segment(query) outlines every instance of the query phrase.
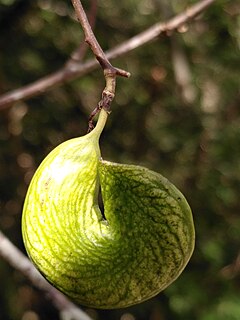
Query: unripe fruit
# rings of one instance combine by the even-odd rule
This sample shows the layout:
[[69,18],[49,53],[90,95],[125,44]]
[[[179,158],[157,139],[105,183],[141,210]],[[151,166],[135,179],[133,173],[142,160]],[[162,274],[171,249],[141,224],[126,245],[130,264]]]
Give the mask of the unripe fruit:
[[[28,190],[24,206],[22,221],[23,237],[26,249],[33,262],[47,280],[77,303],[96,308],[120,308],[139,303],[157,294],[174,281],[184,269],[192,254],[194,246],[194,227],[190,208],[183,195],[163,176],[140,166],[119,164],[103,161],[100,155],[99,138],[108,114],[102,109],[96,128],[90,133],[82,137],[73,139],[63,143],[54,149],[44,160],[34,175]],[[100,187],[104,206],[104,214],[99,210],[98,197]]]

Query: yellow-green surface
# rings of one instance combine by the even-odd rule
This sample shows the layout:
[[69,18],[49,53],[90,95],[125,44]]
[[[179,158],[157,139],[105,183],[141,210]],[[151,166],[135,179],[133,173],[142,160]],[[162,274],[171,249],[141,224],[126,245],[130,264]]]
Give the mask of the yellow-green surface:
[[[194,247],[194,229],[191,211],[184,197],[169,181],[159,174],[139,166],[118,164],[101,160],[98,140],[108,115],[102,111],[96,128],[88,135],[65,142],[52,151],[40,165],[31,182],[25,201],[22,222],[23,237],[28,254],[42,274],[54,285],[78,303],[98,308],[119,308],[138,303],[155,295],[165,288],[179,276],[190,258]],[[104,215],[100,210],[98,204],[99,187],[101,188],[104,206]]]

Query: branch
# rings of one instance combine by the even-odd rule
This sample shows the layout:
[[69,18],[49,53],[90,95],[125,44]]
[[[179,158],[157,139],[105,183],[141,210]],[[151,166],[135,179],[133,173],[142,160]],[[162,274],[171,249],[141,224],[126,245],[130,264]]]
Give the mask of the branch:
[[65,296],[46,281],[36,269],[25,255],[7,239],[4,234],[0,230],[0,256],[10,264],[14,268],[19,271],[34,284],[34,286],[43,291],[53,304],[59,311],[62,319],[83,320],[92,320],[86,313],[76,306],[69,300]]
[[[194,103],[196,96],[196,91],[193,82],[191,70],[189,62],[181,41],[179,41],[181,37],[177,34],[173,34],[171,37],[171,49],[172,67],[174,72],[175,80],[180,97],[183,102],[188,105]],[[167,19],[175,14],[172,4],[169,0],[160,0],[162,1],[155,0],[156,4],[157,10],[162,13],[165,19]],[[183,28],[184,32],[186,32],[188,28],[184,25]]]
[[109,112],[111,103],[115,95],[116,83],[116,79],[117,75],[125,77],[129,77],[131,74],[123,70],[113,67],[102,49],[95,36],[93,32],[82,5],[80,0],[72,0],[73,5],[78,19],[82,26],[85,36],[85,40],[89,45],[96,58],[100,64],[103,70],[105,78],[106,85],[102,93],[102,98],[97,107],[93,111],[89,119],[89,126],[88,131],[92,130],[94,126],[93,121],[94,116],[103,108]]
[[[27,99],[41,94],[52,88],[82,76],[98,68],[98,63],[95,59],[91,59],[83,63],[66,63],[65,66],[56,72],[42,78],[30,84],[5,94],[0,97],[0,110],[5,109],[18,101]],[[124,55],[158,38],[163,33],[173,31],[192,19],[202,12],[216,0],[202,0],[164,23],[158,23],[146,30],[133,37],[105,53],[105,54],[108,59],[114,59]]]
[[[82,42],[79,47],[80,48],[75,49],[71,55],[71,57],[67,63],[78,62],[78,63],[82,61],[86,53],[88,47],[86,42]],[[92,29],[94,29],[97,12],[97,6],[98,0],[92,0],[91,2],[90,9],[88,15],[88,19],[90,23]]]
[[235,260],[230,264],[224,267],[220,270],[220,275],[224,277],[226,279],[232,279],[240,275],[240,252],[239,252]]
[[[119,69],[112,66],[108,59],[106,55],[103,51],[96,38],[88,21],[87,17],[83,8],[80,0],[72,0],[72,3],[74,7],[77,17],[81,24],[85,35],[85,40],[89,45],[96,58],[100,64],[102,68],[106,74],[111,73],[109,74],[119,75],[125,77],[129,77],[130,75],[129,73],[124,70]],[[106,79],[106,83],[107,81],[109,79]]]

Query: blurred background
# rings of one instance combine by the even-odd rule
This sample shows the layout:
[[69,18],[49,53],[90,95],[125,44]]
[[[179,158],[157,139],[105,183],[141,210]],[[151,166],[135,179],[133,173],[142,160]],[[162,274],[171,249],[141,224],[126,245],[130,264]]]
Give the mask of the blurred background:
[[[156,41],[137,49],[114,61],[114,65],[127,70],[132,74],[130,79],[118,78],[116,97],[112,105],[112,112],[101,139],[102,155],[104,159],[125,163],[141,164],[164,175],[184,193],[192,208],[196,229],[196,246],[192,259],[183,273],[174,284],[154,298],[137,306],[121,310],[103,311],[82,308],[97,320],[240,320],[240,74],[240,4],[238,0],[218,0],[193,22],[182,26],[177,33],[162,36]],[[25,252],[21,235],[21,214],[23,202],[30,179],[43,158],[60,142],[86,133],[89,114],[98,102],[104,85],[102,72],[100,69],[24,102],[19,102],[0,112],[0,228],[18,248]],[[57,0],[0,0],[0,94],[15,89],[61,68],[83,39],[81,28],[75,21],[71,1]],[[156,22],[163,21],[185,9],[196,1],[158,0],[106,0],[99,1],[94,33],[105,51],[149,27]],[[58,312],[40,291],[36,289],[25,277],[0,257],[0,320],[59,320]],[[88,11],[91,2],[84,0],[83,4]],[[84,59],[94,57],[89,49]]]

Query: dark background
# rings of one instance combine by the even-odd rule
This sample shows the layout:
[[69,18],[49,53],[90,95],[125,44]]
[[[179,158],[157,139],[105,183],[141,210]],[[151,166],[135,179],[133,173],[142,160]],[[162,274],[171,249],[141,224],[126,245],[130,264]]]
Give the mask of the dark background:
[[[240,314],[240,81],[240,1],[219,1],[210,7],[196,20],[180,29],[178,33],[171,36],[163,35],[156,41],[140,48],[113,62],[116,66],[129,70],[132,75],[130,79],[118,79],[116,97],[112,106],[112,112],[101,139],[102,155],[104,159],[125,163],[141,164],[161,173],[169,179],[184,193],[192,208],[196,229],[196,247],[191,261],[179,279],[167,289],[151,300],[128,309],[109,311],[87,310],[96,320],[240,320]],[[21,211],[27,187],[36,168],[47,153],[62,141],[86,133],[88,115],[99,100],[104,83],[101,69],[27,101],[17,103],[0,113],[0,228],[18,248],[25,252],[21,235]],[[25,85],[60,68],[83,39],[81,28],[74,20],[71,1],[52,0],[0,0],[0,93]],[[124,0],[99,1],[95,30],[96,36],[105,51],[155,23],[184,10],[186,6],[196,1]],[[44,296],[22,275],[0,257],[0,320],[46,320],[59,319],[58,312]],[[83,1],[83,5],[88,9],[90,1]],[[89,49],[86,57],[93,57]]]

